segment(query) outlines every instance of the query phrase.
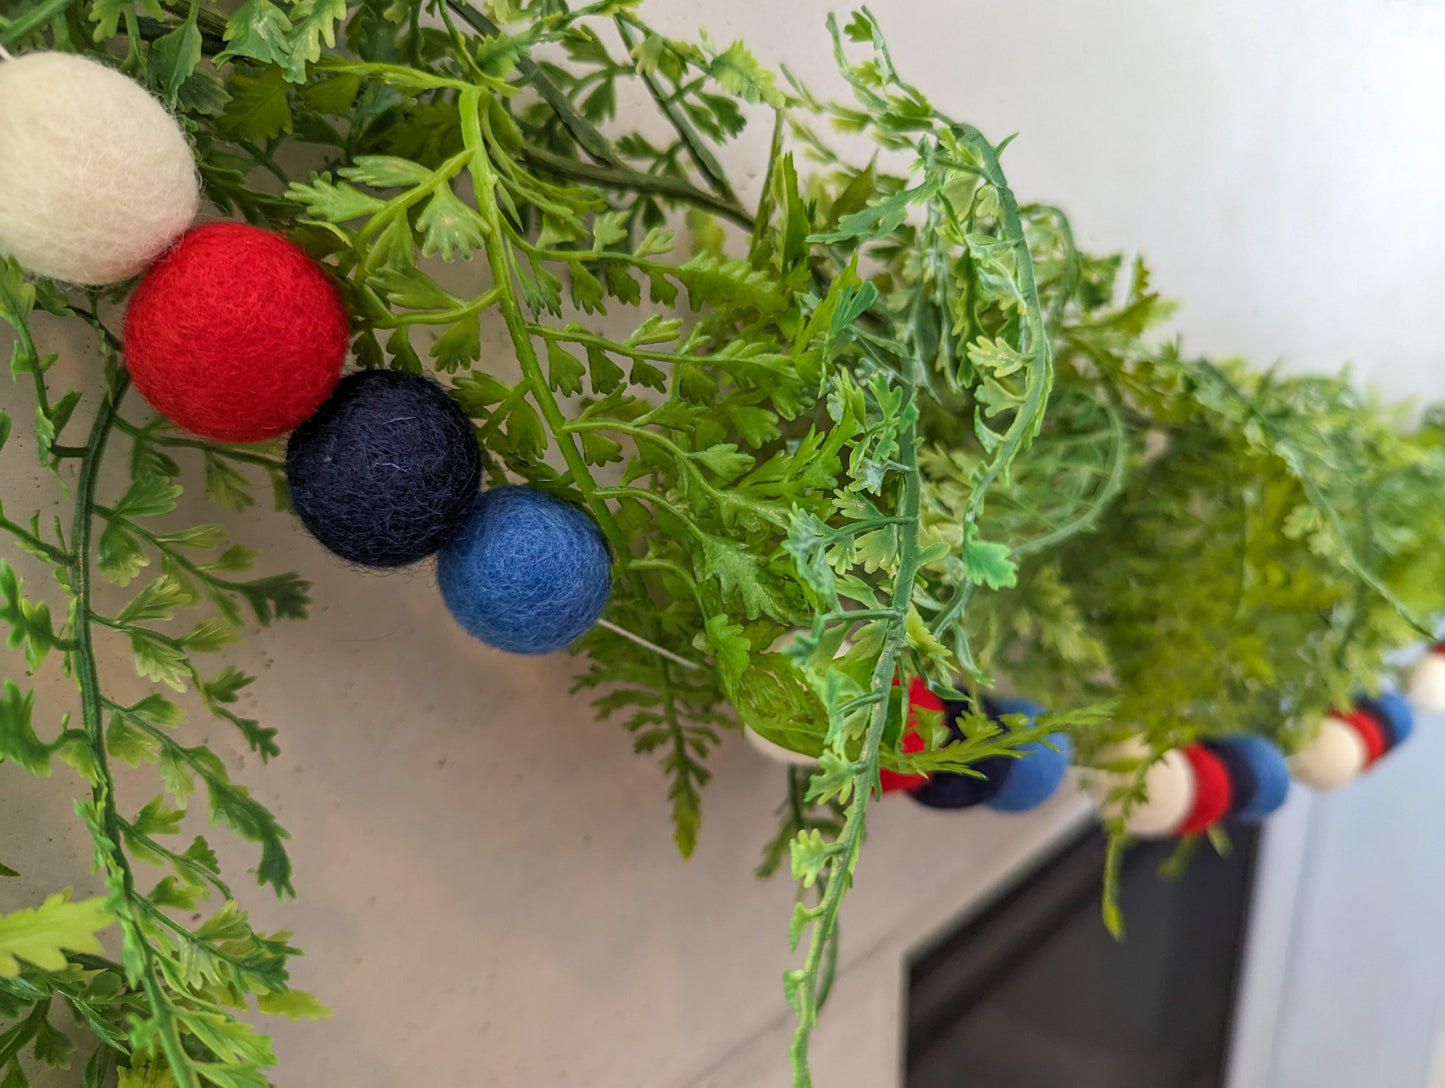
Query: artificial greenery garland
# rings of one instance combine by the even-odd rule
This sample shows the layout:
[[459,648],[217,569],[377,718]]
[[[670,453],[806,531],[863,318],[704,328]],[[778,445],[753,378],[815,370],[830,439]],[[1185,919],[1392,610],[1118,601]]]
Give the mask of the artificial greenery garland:
[[[761,69],[743,44],[681,43],[653,32],[630,0],[606,0],[570,12],[561,1],[247,0],[228,17],[199,0],[36,0],[7,6],[0,45],[108,53],[176,110],[195,143],[205,194],[220,213],[288,232],[334,273],[352,312],[355,363],[442,375],[486,448],[488,484],[529,481],[589,509],[617,563],[606,621],[584,639],[580,684],[667,773],[678,849],[694,849],[708,752],[738,722],[821,765],[789,770],[782,822],[759,871],[789,863],[802,889],[791,927],[804,958],[785,978],[796,1015],[795,1084],[808,1085],[807,1043],[836,961],[838,924],[879,772],[957,770],[1066,730],[1086,762],[1129,735],[1157,753],[1217,734],[1258,732],[1293,750],[1301,723],[1382,682],[1386,654],[1423,636],[1445,604],[1442,418],[1433,412],[1412,432],[1336,378],[1282,378],[1185,356],[1145,337],[1168,313],[1140,266],[1080,253],[1059,210],[1016,203],[993,145],[974,128],[941,115],[894,71],[876,21],[865,11],[830,27],[853,102],[833,105]],[[289,936],[255,932],[202,837],[184,847],[170,838],[199,787],[214,821],[260,846],[257,877],[283,895],[292,892],[284,831],[206,746],[187,746],[172,689],[238,729],[263,760],[277,752],[275,733],[232,709],[247,675],[197,658],[233,643],[247,623],[305,616],[307,584],[295,575],[249,577],[254,555],[213,525],[156,528],[178,503],[183,463],[199,457],[212,501],[243,510],[259,473],[284,494],[276,450],[202,442],[147,419],[129,392],[116,333],[127,290],[71,291],[0,266],[0,315],[15,331],[14,376],[34,389],[37,451],[69,496],[69,524],[3,512],[0,527],[53,574],[69,603],[63,620],[27,596],[11,563],[0,559],[0,614],[31,669],[63,667],[80,688],[78,724],[61,724],[14,680],[0,697],[0,758],[38,774],[65,760],[91,791],[76,809],[92,833],[108,893],[80,904],[58,897],[0,920],[0,1064],[7,1088],[26,1084],[21,1051],[56,1065],[74,1045],[54,1017],[64,1005],[95,1035],[84,1083],[253,1088],[275,1059],[246,1012],[317,1015],[320,1002],[288,987]],[[900,673],[955,699],[1009,686],[1061,711],[1001,734],[978,711],[963,742],[947,746],[938,720],[925,751],[903,754]],[[86,389],[56,389],[32,322],[38,310],[94,332],[103,375]],[[748,117],[774,126],[760,203],[744,207],[721,164]],[[115,697],[93,649],[101,629],[128,639],[139,673],[159,688],[136,702]],[[116,801],[112,764],[156,764],[165,791],[132,815]],[[619,125],[615,102],[626,85],[652,99],[671,133],[665,140]],[[475,258],[490,286],[468,299],[441,287],[427,259]],[[483,357],[478,325],[494,310],[507,328],[521,376]],[[878,156],[850,163],[829,145],[831,128],[872,141]],[[107,459],[129,456],[130,484],[112,495],[99,485]],[[97,578],[139,589],[114,614],[100,608]],[[326,164],[306,179],[287,173],[293,147]],[[118,922],[120,959],[105,958],[95,933]],[[1114,816],[1112,870],[1126,839]]]

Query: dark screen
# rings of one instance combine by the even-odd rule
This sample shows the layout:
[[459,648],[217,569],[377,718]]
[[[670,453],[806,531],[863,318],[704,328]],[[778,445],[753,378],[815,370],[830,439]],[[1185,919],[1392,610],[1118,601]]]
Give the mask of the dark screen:
[[1232,855],[1221,859],[1207,843],[1198,849],[1181,875],[1165,879],[1158,869],[1174,852],[1174,842],[1146,843],[1130,849],[1121,880],[1126,939],[1116,943],[1101,922],[1100,898],[1105,842],[1097,828],[1076,840],[915,961],[909,977],[907,1088],[1213,1088],[1223,1083],[1225,1058],[1258,835],[1254,827],[1231,828]]

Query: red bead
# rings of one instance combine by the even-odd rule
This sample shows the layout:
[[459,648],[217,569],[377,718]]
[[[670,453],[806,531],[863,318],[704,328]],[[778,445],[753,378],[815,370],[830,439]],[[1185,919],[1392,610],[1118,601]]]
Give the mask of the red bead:
[[1226,765],[1216,754],[1200,745],[1192,744],[1181,750],[1192,766],[1196,782],[1195,801],[1190,813],[1174,833],[1178,836],[1196,834],[1204,831],[1216,823],[1228,812],[1232,797],[1232,787]]
[[[913,677],[910,682],[908,693],[909,708],[908,719],[898,745],[898,751],[906,754],[925,750],[925,741],[917,727],[916,709],[921,709],[932,712],[942,712],[943,704],[920,677]],[[906,774],[880,769],[880,781],[883,792],[911,792],[920,788],[929,781],[931,776],[927,774]],[[899,682],[895,677],[894,686],[899,686]]]
[[347,351],[350,323],[337,291],[323,269],[285,237],[240,223],[215,222],[192,229],[147,271],[131,298],[124,329],[125,363],[140,393],[162,414],[193,433],[224,441],[249,442],[284,434],[312,415],[336,385]]
[[1366,748],[1366,757],[1365,766],[1369,767],[1383,755],[1388,747],[1385,732],[1378,722],[1364,710],[1356,709],[1346,713],[1335,714],[1350,725],[1360,736]]

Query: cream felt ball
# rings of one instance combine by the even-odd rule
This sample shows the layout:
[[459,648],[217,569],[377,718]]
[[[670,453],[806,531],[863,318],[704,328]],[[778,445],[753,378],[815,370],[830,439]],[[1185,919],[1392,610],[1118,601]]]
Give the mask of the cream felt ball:
[[[1166,837],[1178,832],[1194,810],[1197,788],[1194,766],[1182,751],[1170,748],[1149,765],[1142,776],[1143,798],[1129,805],[1123,815],[1125,831],[1140,837]],[[1132,773],[1095,770],[1084,779],[1085,788],[1100,806],[1102,815],[1110,818],[1118,816],[1123,809],[1121,802],[1111,797],[1112,792],[1135,781]],[[1147,758],[1147,750],[1141,742],[1133,739],[1104,754],[1103,763]]]
[[1366,742],[1357,729],[1348,722],[1333,715],[1326,715],[1320,721],[1303,748],[1289,758],[1290,771],[1297,780],[1317,790],[1333,790],[1359,775],[1368,763],[1369,751]]
[[1424,654],[1408,671],[1405,684],[1405,694],[1410,706],[1423,713],[1445,713],[1445,644],[1439,644]]
[[86,57],[56,52],[35,52],[0,63],[0,249],[31,273],[84,285],[109,285],[138,274],[185,230],[197,212],[199,193],[194,155],[179,124],[143,86],[103,63]]

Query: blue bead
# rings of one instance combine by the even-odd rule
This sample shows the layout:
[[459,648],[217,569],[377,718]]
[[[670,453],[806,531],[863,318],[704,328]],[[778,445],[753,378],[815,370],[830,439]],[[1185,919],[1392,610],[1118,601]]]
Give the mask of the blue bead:
[[1222,760],[1229,774],[1232,794],[1230,814],[1244,821],[1256,822],[1281,807],[1287,797],[1290,784],[1289,768],[1284,756],[1278,747],[1262,737],[1240,734],[1209,742],[1206,746]]
[[[1071,760],[1072,746],[1067,734],[1060,733],[1049,736],[1048,743],[1032,742],[1020,746],[1018,750],[1023,754],[1016,759],[1005,783],[990,803],[990,807],[1002,812],[1023,812],[1038,807],[1054,794],[1064,778]],[[999,715],[1024,714],[1032,719],[1045,712],[1045,707],[1026,699],[1006,698],[993,701]]]
[[1392,749],[1409,737],[1414,727],[1414,714],[1412,708],[1398,693],[1385,692],[1377,697],[1358,696],[1357,704],[1380,723],[1386,735],[1387,750]]
[[438,553],[437,579],[446,604],[464,628],[489,645],[519,654],[542,654],[565,648],[586,632],[598,619],[611,592],[610,551],[597,525],[585,510],[531,486],[508,485],[487,490],[477,498],[470,518],[460,535]]

